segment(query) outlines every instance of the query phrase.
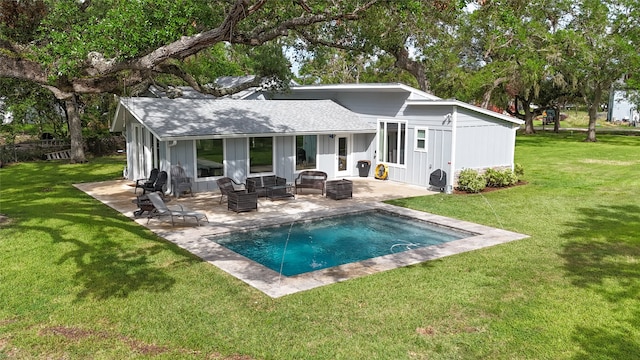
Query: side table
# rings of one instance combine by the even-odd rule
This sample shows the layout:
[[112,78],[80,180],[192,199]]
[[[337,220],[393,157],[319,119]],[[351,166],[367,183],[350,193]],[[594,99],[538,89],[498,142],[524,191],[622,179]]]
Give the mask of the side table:
[[326,196],[332,199],[337,200],[341,199],[352,198],[353,186],[352,181],[345,179],[340,180],[332,180],[326,182]]

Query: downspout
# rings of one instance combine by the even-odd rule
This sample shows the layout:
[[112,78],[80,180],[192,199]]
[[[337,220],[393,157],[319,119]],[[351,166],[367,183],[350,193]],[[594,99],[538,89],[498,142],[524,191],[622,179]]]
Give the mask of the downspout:
[[452,108],[451,119],[452,134],[451,139],[451,158],[449,161],[449,172],[450,176],[447,177],[447,185],[445,189],[445,193],[449,194],[453,193],[453,187],[455,176],[455,165],[457,142],[457,106],[454,105]]

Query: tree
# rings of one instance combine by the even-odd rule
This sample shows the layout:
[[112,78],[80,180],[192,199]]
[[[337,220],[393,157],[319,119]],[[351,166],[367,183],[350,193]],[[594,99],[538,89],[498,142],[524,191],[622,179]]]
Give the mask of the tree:
[[[485,2],[474,11],[469,13],[468,20],[462,28],[461,40],[468,42],[468,49],[465,58],[470,60],[464,65],[472,71],[469,80],[477,91],[474,97],[479,100],[482,107],[487,107],[492,103],[497,103],[511,114],[525,121],[525,133],[534,133],[533,120],[553,99],[540,91],[564,86],[563,78],[557,76],[556,66],[558,63],[559,53],[554,36],[571,3],[565,0],[508,1],[495,0]],[[512,102],[516,105],[511,109],[506,105]],[[541,106],[534,109],[533,104]],[[551,87],[544,85],[551,83]]]
[[355,20],[377,5],[378,0],[360,1],[315,1],[311,7],[303,0],[290,1],[280,0],[188,0],[182,1],[158,0],[121,1],[111,0],[0,0],[0,76],[30,81],[48,89],[59,99],[65,102],[68,116],[72,151],[72,162],[84,162],[85,158],[82,148],[82,135],[78,107],[78,94],[114,93],[120,94],[161,74],[170,74],[201,90],[203,85],[180,66],[181,61],[217,44],[224,42],[259,47],[273,40],[315,24],[344,23]]
[[565,30],[561,31],[560,35],[565,52],[561,70],[568,83],[580,94],[587,106],[589,117],[589,123],[586,141],[596,142],[596,127],[597,113],[612,85],[626,74],[636,72],[639,57],[638,46],[638,25],[637,21],[640,9],[637,1],[618,1],[584,0],[576,3],[570,22]]
[[408,0],[404,1],[384,1],[384,5],[373,8],[355,21],[347,23],[338,22],[327,25],[317,25],[300,32],[304,45],[297,47],[313,54],[306,59],[310,61],[322,61],[324,47],[332,47],[346,52],[334,59],[364,59],[360,68],[374,70],[376,66],[386,66],[390,56],[394,59],[394,66],[408,73],[415,79],[411,82],[424,91],[431,92],[429,58],[434,50],[439,52],[447,48],[447,43],[454,34],[452,26],[458,12],[465,5],[467,1],[435,0]]

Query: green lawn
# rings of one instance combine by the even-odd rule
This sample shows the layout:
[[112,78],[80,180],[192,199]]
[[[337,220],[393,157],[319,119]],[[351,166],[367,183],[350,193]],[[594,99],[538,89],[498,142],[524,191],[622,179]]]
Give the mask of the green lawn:
[[517,137],[516,160],[524,166],[526,185],[480,195],[440,195],[400,200],[396,204],[528,234],[528,239],[331,285],[276,299],[271,298],[167,242],[72,187],[71,183],[113,179],[121,174],[123,158],[101,158],[79,166],[43,162],[14,165],[0,170],[0,212],[10,217],[0,227],[0,358],[110,359],[119,358],[262,359],[639,359],[640,351],[640,137],[599,136],[599,143],[583,143],[584,135],[564,133]]

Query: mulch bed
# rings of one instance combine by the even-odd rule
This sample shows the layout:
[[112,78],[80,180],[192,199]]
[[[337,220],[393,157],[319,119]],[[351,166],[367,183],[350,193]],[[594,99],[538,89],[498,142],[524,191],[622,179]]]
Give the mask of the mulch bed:
[[[482,191],[479,193],[487,193],[495,191],[497,191],[505,189],[524,185],[528,184],[528,182],[524,181],[520,181],[514,185],[506,187],[488,187],[488,186]],[[460,190],[456,187],[452,193],[460,195],[464,195],[475,194],[464,191]]]

